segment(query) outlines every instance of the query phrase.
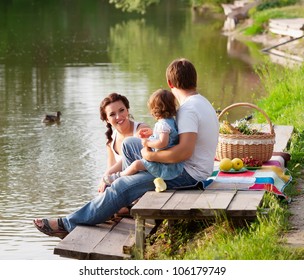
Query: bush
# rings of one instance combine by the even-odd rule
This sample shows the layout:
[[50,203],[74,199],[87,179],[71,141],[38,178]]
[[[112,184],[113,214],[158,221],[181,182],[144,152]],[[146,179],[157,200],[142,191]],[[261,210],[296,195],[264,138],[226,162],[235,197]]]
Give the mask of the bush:
[[297,0],[262,0],[261,4],[258,5],[256,9],[258,11],[260,11],[272,8],[282,7],[287,6],[294,5],[299,1]]

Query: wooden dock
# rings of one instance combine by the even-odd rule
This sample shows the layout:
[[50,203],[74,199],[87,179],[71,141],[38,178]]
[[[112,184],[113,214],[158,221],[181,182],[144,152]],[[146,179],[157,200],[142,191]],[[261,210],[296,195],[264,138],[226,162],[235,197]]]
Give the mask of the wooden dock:
[[294,38],[300,37],[304,35],[304,18],[295,18],[293,19],[270,19],[269,22],[269,31],[275,34],[277,34],[287,36]]
[[[130,259],[132,248],[135,242],[135,221],[130,218],[125,218],[121,219],[116,219],[116,221],[109,221],[108,223],[104,223],[97,226],[78,226],[54,248],[54,254],[60,255],[62,257],[84,260],[96,260],[101,259],[106,260],[117,259]],[[145,223],[146,235],[151,231],[154,225],[150,223]]]
[[161,219],[176,220],[180,219],[213,220],[218,217],[222,216],[237,222],[244,220],[250,221],[256,218],[258,207],[261,205],[265,191],[212,190],[208,190],[167,191],[162,193],[158,193],[153,191],[147,192],[131,210],[131,214],[136,218],[136,230],[135,234],[136,246],[139,254],[143,255],[145,239],[145,219]]
[[288,66],[298,65],[304,62],[303,42],[304,34],[304,18],[294,18],[292,19],[270,19],[268,25],[268,31],[278,36],[279,36],[280,40],[277,44],[263,49],[262,51],[269,54],[270,57],[273,62]]
[[[236,188],[230,188],[223,183],[221,189],[215,189],[183,191],[168,191],[161,193],[153,192],[148,192],[131,208],[131,213],[135,219],[125,218],[94,226],[77,226],[68,236],[58,243],[54,250],[54,254],[69,258],[86,260],[101,259],[130,259],[132,247],[136,244],[139,254],[142,254],[145,241],[145,236],[150,233],[154,226],[152,222],[153,219],[167,219],[171,220],[180,219],[195,219],[208,220],[213,219],[219,215],[224,215],[233,220],[253,220],[256,216],[257,210],[263,199],[264,191],[246,191]],[[274,157],[279,160],[284,164],[284,151],[292,134],[293,130],[293,126],[274,126],[276,137],[276,142],[274,148]]]
[[220,216],[225,216],[237,222],[246,220],[250,221],[256,218],[257,210],[261,203],[264,195],[264,191],[220,190],[207,190],[167,191],[162,193],[158,193],[153,191],[147,192],[131,210],[131,214],[136,218],[134,219],[126,218],[116,221],[101,224],[97,226],[78,226],[54,248],[54,253],[63,257],[83,260],[112,259],[130,259],[133,248],[135,244],[138,256],[142,256],[145,242],[145,236],[151,232],[154,226],[151,221],[164,219],[173,220],[181,219],[212,220]]

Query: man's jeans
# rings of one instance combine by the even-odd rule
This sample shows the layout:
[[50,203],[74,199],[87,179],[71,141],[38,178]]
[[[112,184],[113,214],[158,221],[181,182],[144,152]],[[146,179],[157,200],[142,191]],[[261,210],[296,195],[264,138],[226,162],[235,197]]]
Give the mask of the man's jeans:
[[[121,177],[117,179],[102,193],[73,213],[62,219],[66,230],[70,232],[78,225],[95,225],[106,221],[120,209],[129,205],[137,199],[141,197],[145,192],[154,190],[155,188],[153,181],[156,178],[144,170],[134,175]],[[141,159],[141,150],[142,148],[141,139],[134,137],[129,137],[124,140],[122,149],[123,153],[123,168],[130,165],[134,160]],[[172,180],[166,181],[168,189],[173,189],[185,186],[193,185],[197,183],[185,170],[180,176]]]

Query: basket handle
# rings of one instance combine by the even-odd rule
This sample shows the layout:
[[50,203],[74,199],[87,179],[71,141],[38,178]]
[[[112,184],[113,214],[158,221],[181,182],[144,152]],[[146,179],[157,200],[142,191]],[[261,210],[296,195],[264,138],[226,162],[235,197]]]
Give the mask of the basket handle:
[[257,106],[253,104],[249,103],[235,103],[231,105],[222,110],[218,117],[219,120],[227,111],[233,108],[242,106],[245,107],[250,107],[255,109],[263,114],[267,121],[270,127],[270,133],[273,134],[274,134],[274,129],[270,119],[269,118],[265,111],[260,108]]

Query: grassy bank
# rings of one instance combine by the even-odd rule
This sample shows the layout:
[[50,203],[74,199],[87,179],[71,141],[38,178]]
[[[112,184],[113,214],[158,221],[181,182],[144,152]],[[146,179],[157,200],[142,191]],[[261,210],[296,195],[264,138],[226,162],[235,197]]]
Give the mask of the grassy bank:
[[243,31],[245,35],[256,35],[261,33],[265,31],[265,27],[267,27],[268,19],[287,18],[285,19],[292,18],[300,18],[304,17],[304,6],[302,5],[293,5],[291,6],[283,7],[270,9],[266,9],[261,11],[257,11],[256,9],[252,9],[249,14],[250,14],[250,18],[252,22],[252,24],[244,29]]
[[258,69],[258,71],[268,94],[267,98],[259,101],[257,106],[261,106],[267,113],[274,123],[278,124],[293,125],[295,129],[295,131],[289,150],[292,156],[292,160],[289,164],[289,168],[293,171],[295,177],[301,174],[298,171],[303,169],[304,159],[304,114],[303,110],[304,102],[304,91],[303,87],[304,77],[304,65],[290,69],[277,67],[276,65],[268,65]]
[[[291,260],[304,259],[304,250],[291,248],[286,245],[283,235],[289,229],[288,220],[289,215],[287,203],[268,193],[256,221],[241,227],[234,226],[225,219],[219,218],[215,223],[207,224],[200,221],[180,221],[170,228],[165,220],[155,234],[151,236],[147,245],[145,259],[217,259],[250,260]],[[291,160],[287,165],[294,179],[293,184],[289,185],[286,191],[291,197],[299,194],[296,185],[297,180],[303,175],[304,163],[304,91],[303,87],[304,81],[304,66],[286,69],[266,62],[256,70],[261,78],[261,82],[265,89],[267,97],[257,102],[258,106],[265,110],[274,124],[293,125],[295,132],[288,150],[291,154]],[[267,16],[263,15],[263,22],[273,15],[269,10]],[[265,209],[270,210],[265,216]],[[284,17],[284,13],[279,16]]]

